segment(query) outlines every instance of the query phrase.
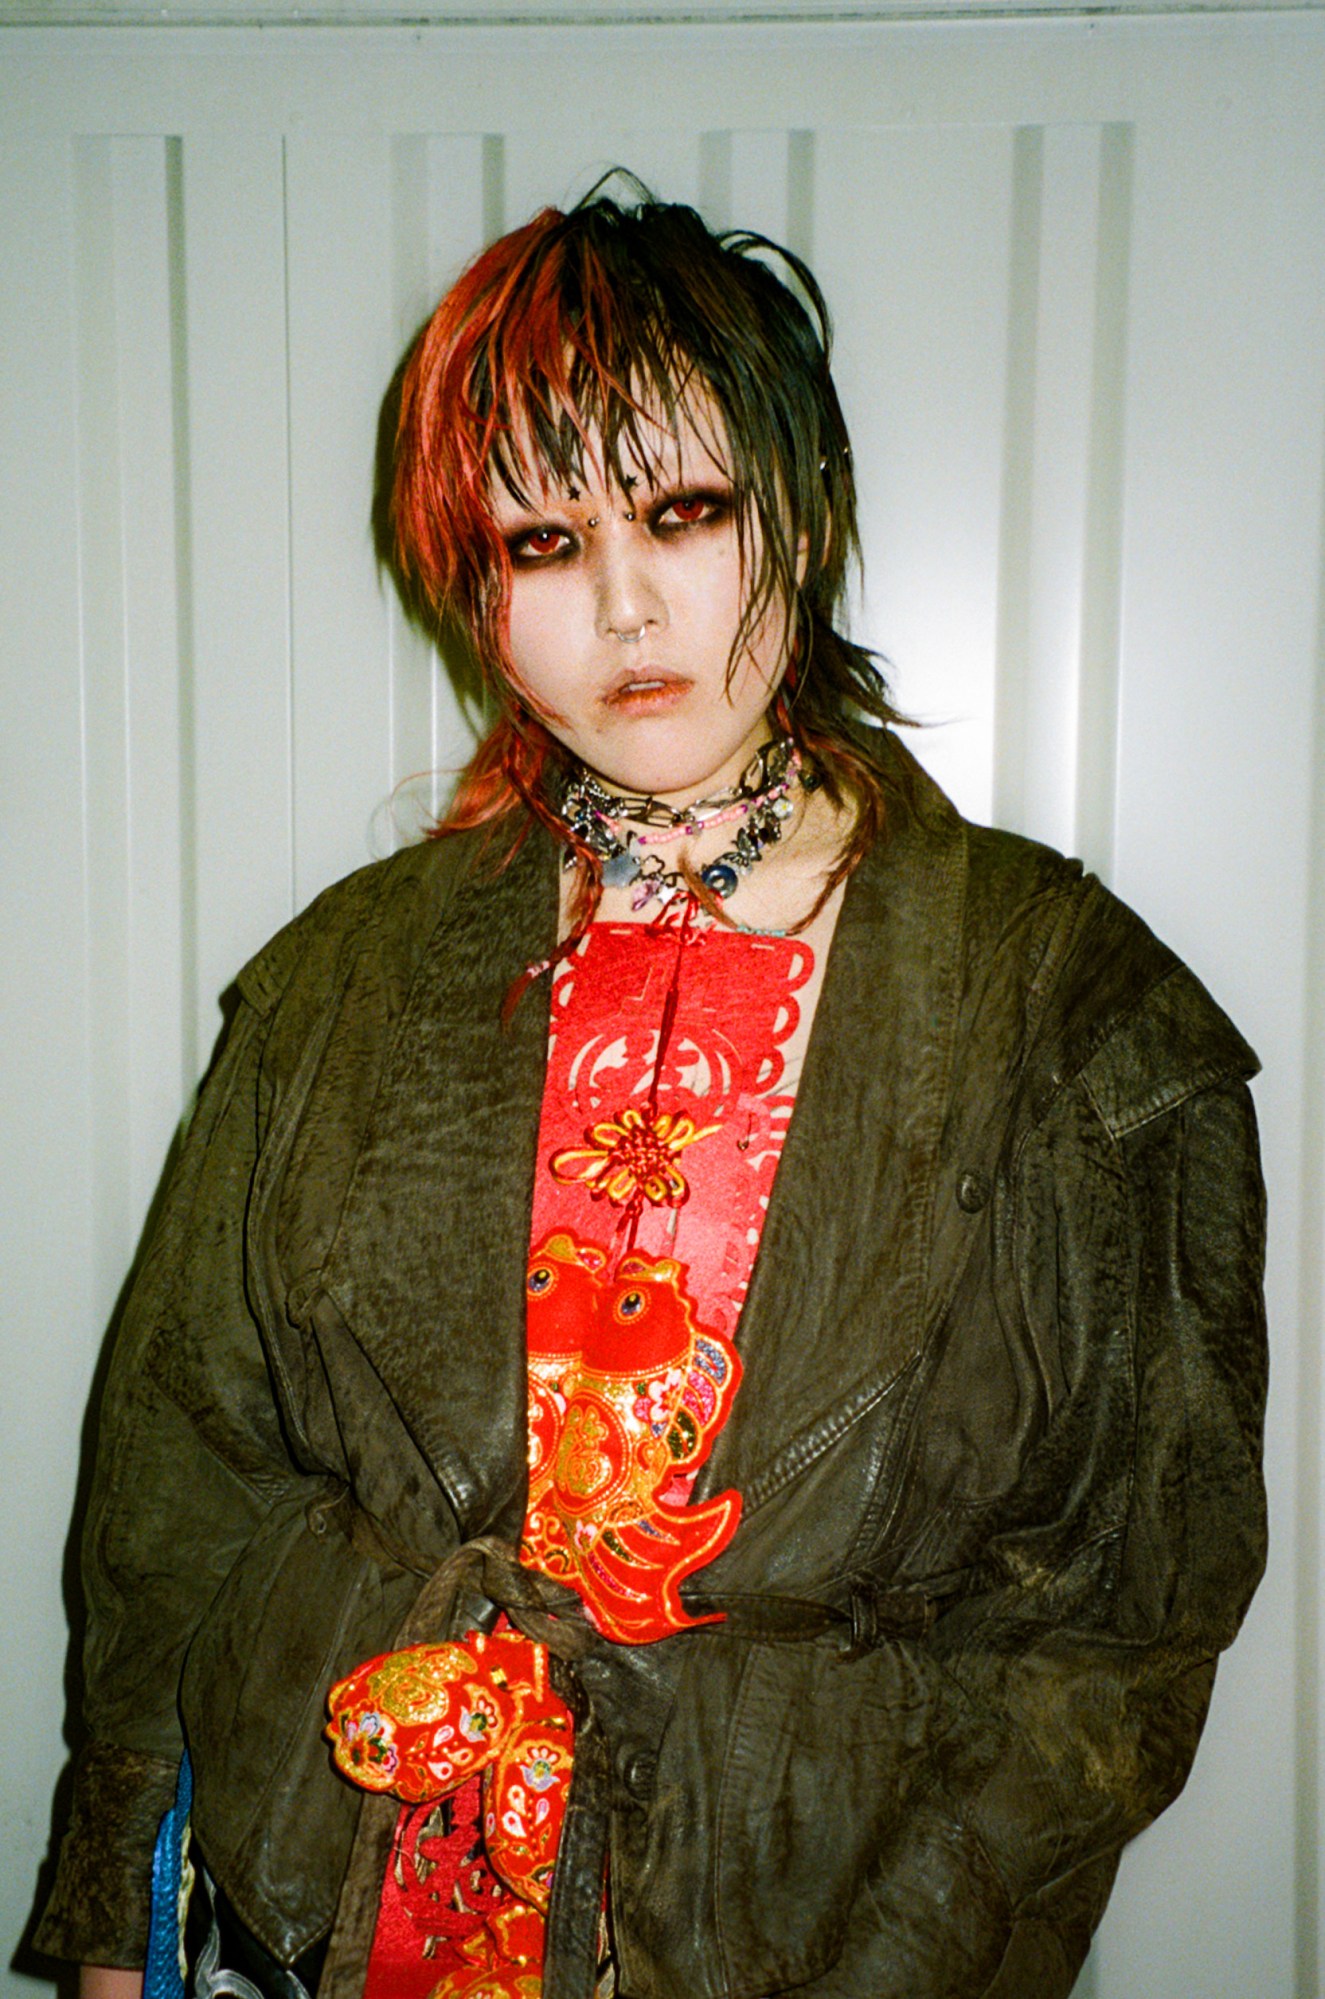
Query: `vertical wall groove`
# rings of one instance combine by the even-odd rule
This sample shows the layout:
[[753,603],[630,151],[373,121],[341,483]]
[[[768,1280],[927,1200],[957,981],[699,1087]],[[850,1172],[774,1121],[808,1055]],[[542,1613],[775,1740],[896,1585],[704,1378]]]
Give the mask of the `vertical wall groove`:
[[[388,726],[391,742],[392,788],[374,850],[385,853],[401,843],[402,827],[397,815],[398,805],[407,810],[403,793],[417,799],[423,770],[416,761],[425,743],[431,751],[431,707],[427,651],[383,577],[388,594]],[[393,323],[401,347],[412,341],[431,302],[429,210],[430,162],[428,141],[420,135],[394,135],[390,143],[390,200],[392,252]],[[391,396],[379,422],[376,479],[385,477],[387,442],[382,425],[390,425],[394,402]],[[375,533],[380,561],[385,518],[381,511],[382,495],[374,491]]]
[[1307,902],[1301,1149],[1301,1236],[1298,1280],[1297,1487],[1295,1512],[1297,1601],[1295,1636],[1297,1695],[1295,1778],[1296,1952],[1294,1999],[1319,1999],[1321,1966],[1322,1886],[1319,1846],[1321,1827],[1321,1691],[1322,1599],[1320,1573],[1325,1485],[1322,1481],[1322,1334],[1325,1330],[1325,490],[1321,505],[1321,547]]
[[500,235],[507,228],[506,155],[505,140],[503,134],[487,134],[482,140],[482,207],[483,241],[488,242]]
[[179,766],[181,1086],[186,1101],[195,1087],[204,1061],[198,1038],[199,992],[198,766],[192,512],[191,427],[189,396],[185,184],[182,139],[173,136],[165,142],[165,172],[174,488],[176,631],[178,663],[178,744]]
[[711,227],[723,229],[731,226],[732,192],[732,144],[730,131],[716,130],[699,134],[699,202],[701,210]]
[[1044,146],[1042,129],[1022,126],[1015,134],[1013,145],[1002,488],[998,567],[998,600],[994,708],[994,815],[997,822],[1020,830],[1024,818],[1027,720],[1026,695],[1029,667],[1033,458]]
[[1133,132],[1129,125],[1106,126],[1101,141],[1093,368],[1082,587],[1076,793],[1076,846],[1086,864],[1107,877],[1113,865],[1120,663],[1127,347],[1130,283],[1130,244],[1133,177]]
[[282,223],[284,372],[286,455],[286,552],[285,647],[286,653],[285,706],[286,744],[288,763],[287,814],[286,826],[289,861],[288,913],[293,915],[299,907],[298,887],[300,855],[297,842],[295,656],[295,590],[296,584],[294,507],[296,438],[293,411],[293,371],[291,302],[290,139],[286,136],[281,141],[281,207]]
[[86,968],[94,1298],[104,1311],[115,1295],[129,1225],[128,1155],[127,878],[126,718],[122,656],[117,665],[109,635],[122,637],[125,618],[122,549],[123,499],[118,430],[118,397],[111,141],[103,138],[79,138],[74,144],[74,227],[79,546],[77,551],[81,631],[81,694],[85,759],[85,954]]
[[815,135],[813,130],[793,130],[788,133],[788,188],[786,246],[808,263],[813,259],[813,220],[815,208]]

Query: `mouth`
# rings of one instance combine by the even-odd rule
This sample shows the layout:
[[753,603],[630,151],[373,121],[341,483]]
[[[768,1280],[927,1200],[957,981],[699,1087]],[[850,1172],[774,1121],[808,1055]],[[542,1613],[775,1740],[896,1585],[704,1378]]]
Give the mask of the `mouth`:
[[685,697],[692,685],[690,677],[644,664],[633,664],[618,670],[602,697],[604,704],[616,713],[653,713],[673,707]]

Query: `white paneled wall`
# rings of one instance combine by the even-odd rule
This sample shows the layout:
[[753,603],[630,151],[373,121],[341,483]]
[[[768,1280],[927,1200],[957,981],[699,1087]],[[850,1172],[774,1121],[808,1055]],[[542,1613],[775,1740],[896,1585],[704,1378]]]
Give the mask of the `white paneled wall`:
[[[182,1110],[217,1037],[219,996],[245,955],[329,880],[411,835],[470,741],[464,706],[403,617],[374,557],[371,506],[380,403],[409,338],[462,260],[492,235],[624,161],[664,194],[787,241],[812,261],[838,318],[838,375],[856,445],[867,572],[856,628],[888,657],[921,754],[966,808],[1083,854],[1194,963],[1256,1043],[1273,1219],[1272,1571],[1218,1683],[1210,1730],[1185,1800],[1131,1851],[1081,1989],[1100,1999],[1319,1999],[1321,1327],[1325,1234],[1325,733],[1322,493],[1325,432],[1325,18],[1310,13],[1233,19],[574,29],[10,30],[0,34],[0,464],[3,468],[4,858],[5,1344],[3,1941],[14,1950],[32,1901],[61,1753],[62,1559],[96,1359]],[[41,1968],[21,1954],[6,1989],[28,1990]]]

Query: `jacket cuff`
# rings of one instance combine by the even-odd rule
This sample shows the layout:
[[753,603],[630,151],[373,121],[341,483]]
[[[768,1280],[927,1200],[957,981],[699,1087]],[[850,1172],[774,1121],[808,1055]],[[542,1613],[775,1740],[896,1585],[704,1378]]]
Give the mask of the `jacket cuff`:
[[82,1750],[75,1767],[71,1821],[62,1843],[54,1886],[32,1941],[36,1949],[55,1958],[135,1969],[145,1962],[149,1923],[152,1856],[161,1816],[171,1807],[179,1768],[159,1758],[93,1740]]

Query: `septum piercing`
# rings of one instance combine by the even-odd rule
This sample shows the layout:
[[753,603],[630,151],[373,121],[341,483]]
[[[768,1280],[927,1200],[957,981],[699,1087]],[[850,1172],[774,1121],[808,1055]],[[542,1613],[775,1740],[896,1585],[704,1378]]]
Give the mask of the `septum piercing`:
[[629,632],[617,630],[616,628],[608,628],[612,635],[616,637],[621,644],[638,644],[642,639],[647,628],[647,620],[638,628]]

